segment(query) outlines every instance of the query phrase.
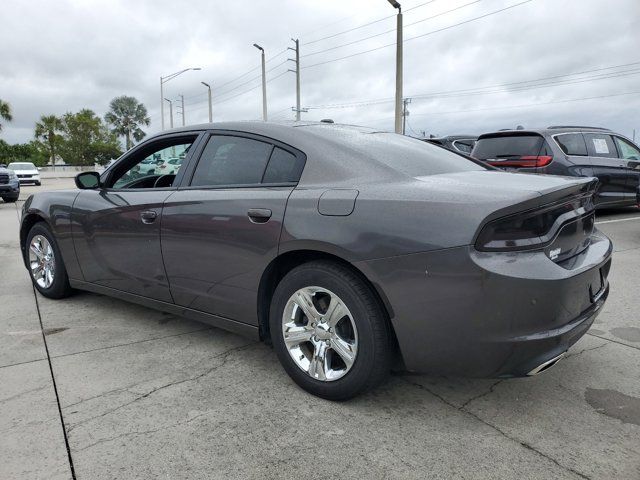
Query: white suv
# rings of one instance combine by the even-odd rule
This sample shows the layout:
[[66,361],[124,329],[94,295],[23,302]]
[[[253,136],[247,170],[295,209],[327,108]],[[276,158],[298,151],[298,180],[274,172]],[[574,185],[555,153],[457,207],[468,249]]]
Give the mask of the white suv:
[[7,168],[15,172],[18,178],[20,184],[34,183],[35,185],[40,186],[41,184],[40,174],[38,169],[33,163],[27,162],[14,162],[9,164]]

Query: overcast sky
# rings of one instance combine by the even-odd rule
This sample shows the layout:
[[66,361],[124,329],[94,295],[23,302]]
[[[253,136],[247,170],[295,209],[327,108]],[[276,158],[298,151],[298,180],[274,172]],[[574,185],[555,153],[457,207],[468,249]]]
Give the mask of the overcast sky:
[[[3,24],[0,30],[0,98],[11,103],[15,120],[5,124],[0,137],[11,143],[31,140],[35,121],[43,114],[59,114],[88,107],[103,116],[113,96],[133,95],[147,106],[152,122],[148,133],[160,130],[159,77],[189,67],[201,67],[202,71],[190,71],[165,84],[165,96],[173,100],[184,94],[187,125],[208,120],[206,89],[200,81],[212,83],[214,90],[214,120],[258,119],[261,115],[259,53],[251,44],[260,43],[267,52],[267,91],[269,114],[272,119],[294,118],[290,108],[295,104],[295,74],[285,71],[295,65],[285,60],[292,55],[290,38],[300,38],[302,107],[340,104],[340,108],[311,109],[302,119],[332,118],[336,121],[393,130],[393,102],[395,83],[395,12],[386,0],[192,0],[185,2],[162,0],[111,1],[69,0],[2,0]],[[408,133],[446,134],[477,133],[521,125],[528,127],[567,124],[606,126],[631,137],[634,128],[640,138],[640,0],[534,0],[477,20],[473,19],[519,3],[524,0],[402,0],[404,15],[404,97],[411,97]],[[374,51],[323,64],[315,65],[379,47]],[[174,107],[175,126],[182,120]],[[381,19],[363,28],[354,28]]]

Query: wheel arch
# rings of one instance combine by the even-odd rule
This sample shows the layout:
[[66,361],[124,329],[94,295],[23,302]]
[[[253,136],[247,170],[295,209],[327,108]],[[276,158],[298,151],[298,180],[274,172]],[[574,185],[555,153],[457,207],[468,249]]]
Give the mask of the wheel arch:
[[260,340],[270,342],[269,318],[272,296],[281,279],[290,271],[300,265],[313,261],[322,260],[334,262],[348,268],[361,278],[370,288],[386,315],[395,351],[399,352],[398,343],[392,321],[393,310],[384,292],[355,265],[341,256],[321,250],[309,249],[299,249],[284,252],[271,261],[264,271],[259,284],[257,308]]
[[26,242],[27,236],[29,232],[33,227],[37,223],[41,222],[45,223],[47,227],[51,229],[51,227],[45,217],[45,216],[38,212],[29,212],[24,215],[21,222],[19,236],[20,234],[20,247],[23,259],[23,263],[27,266],[26,246]]

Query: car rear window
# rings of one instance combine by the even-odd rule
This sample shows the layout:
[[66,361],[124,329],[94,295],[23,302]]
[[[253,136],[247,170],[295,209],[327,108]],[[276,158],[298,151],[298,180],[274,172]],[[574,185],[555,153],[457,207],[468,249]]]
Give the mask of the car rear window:
[[482,160],[520,156],[535,156],[539,155],[544,143],[543,137],[536,135],[513,135],[511,136],[501,136],[481,138],[477,141],[472,153],[474,157]]
[[570,133],[568,134],[561,134],[554,137],[556,141],[565,154],[572,155],[587,156],[587,148],[584,139],[583,135],[580,133]]

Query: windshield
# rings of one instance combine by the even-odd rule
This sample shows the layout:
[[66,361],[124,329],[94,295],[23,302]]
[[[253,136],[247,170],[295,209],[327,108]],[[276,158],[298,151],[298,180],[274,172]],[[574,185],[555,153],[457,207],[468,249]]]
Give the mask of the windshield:
[[34,164],[30,163],[11,163],[8,167],[9,169],[14,170],[35,170],[36,168]]

